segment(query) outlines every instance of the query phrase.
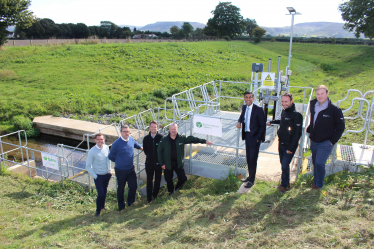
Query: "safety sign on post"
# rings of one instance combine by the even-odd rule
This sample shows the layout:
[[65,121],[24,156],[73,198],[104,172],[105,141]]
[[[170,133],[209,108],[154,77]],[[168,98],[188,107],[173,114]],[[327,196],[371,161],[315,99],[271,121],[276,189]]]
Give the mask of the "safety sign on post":
[[275,74],[276,73],[266,72],[262,72],[261,78],[262,82],[262,84],[261,88],[274,88]]

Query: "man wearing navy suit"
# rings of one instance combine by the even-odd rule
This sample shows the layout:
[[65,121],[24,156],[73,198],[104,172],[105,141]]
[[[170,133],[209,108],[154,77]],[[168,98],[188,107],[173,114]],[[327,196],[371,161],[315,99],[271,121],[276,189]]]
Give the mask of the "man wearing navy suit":
[[242,112],[238,120],[236,127],[238,128],[242,128],[242,140],[245,140],[246,148],[246,155],[248,167],[249,176],[241,181],[246,183],[243,187],[250,188],[254,185],[256,173],[257,165],[257,161],[259,153],[259,149],[260,145],[264,140],[263,136],[266,129],[266,118],[263,109],[253,103],[254,99],[253,93],[247,90],[244,94],[244,100],[246,104],[242,106]]

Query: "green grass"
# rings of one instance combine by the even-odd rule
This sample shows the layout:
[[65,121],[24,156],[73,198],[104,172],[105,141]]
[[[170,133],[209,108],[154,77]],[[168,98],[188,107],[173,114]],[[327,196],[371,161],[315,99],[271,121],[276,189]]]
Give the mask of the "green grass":
[[214,180],[201,177],[192,177],[180,192],[168,197],[165,187],[161,189],[160,198],[148,205],[144,198],[138,198],[132,207],[118,213],[115,194],[110,192],[107,199],[108,211],[104,211],[99,218],[94,218],[95,206],[95,193],[85,192],[80,186],[66,181],[64,186],[7,174],[1,171],[0,178],[0,240],[1,248],[44,248],[48,247],[79,248],[121,248],[126,247],[139,248],[249,248],[323,248],[327,247],[340,248],[370,248],[374,246],[374,168],[372,166],[360,173],[341,172],[327,178],[325,188],[320,191],[309,191],[311,184],[311,178],[301,177],[286,194],[281,194],[275,187],[278,183],[258,181],[249,194],[236,194],[240,182],[234,177],[223,180]]
[[[23,115],[31,118],[41,115],[57,115],[61,113],[72,113],[82,117],[88,114],[125,113],[129,116],[149,108],[163,106],[165,97],[192,87],[214,80],[241,81],[250,81],[252,63],[264,63],[264,68],[268,68],[268,59],[273,58],[272,72],[276,70],[278,55],[281,55],[281,70],[286,69],[289,43],[264,42],[255,45],[244,41],[231,41],[233,42],[144,43],[73,45],[10,47],[0,51],[0,133],[14,129],[10,122],[14,116]],[[367,46],[312,44],[293,43],[293,48],[291,66],[293,73],[290,79],[292,86],[306,86],[315,87],[321,84],[327,85],[330,90],[330,97],[334,102],[345,97],[347,90],[351,88],[358,89],[363,92],[374,89],[373,77],[374,73],[374,48]],[[242,86],[225,86],[222,93],[232,96],[240,96],[246,89]],[[357,142],[362,143],[365,134],[356,135],[352,133],[341,139],[343,143]],[[239,100],[222,101],[223,110],[237,110],[241,103]],[[361,123],[357,121],[347,122],[349,130],[359,130]],[[296,101],[300,101],[303,95],[302,91],[291,89]],[[343,109],[349,107],[351,97],[342,104]],[[374,136],[369,136],[368,142],[374,144]]]

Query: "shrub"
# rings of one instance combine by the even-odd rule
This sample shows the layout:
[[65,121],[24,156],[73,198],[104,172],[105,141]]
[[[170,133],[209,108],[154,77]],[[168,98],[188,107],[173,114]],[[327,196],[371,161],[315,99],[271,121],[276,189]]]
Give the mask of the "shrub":
[[326,63],[322,63],[321,62],[320,67],[323,71],[327,72],[335,70],[335,68],[331,65]]
[[153,91],[153,95],[158,98],[165,99],[167,95],[166,91],[163,89],[156,89]]
[[13,119],[13,125],[19,130],[25,130],[28,137],[37,137],[41,134],[40,133],[39,129],[33,127],[32,121],[27,117],[19,115],[20,116],[15,116]]

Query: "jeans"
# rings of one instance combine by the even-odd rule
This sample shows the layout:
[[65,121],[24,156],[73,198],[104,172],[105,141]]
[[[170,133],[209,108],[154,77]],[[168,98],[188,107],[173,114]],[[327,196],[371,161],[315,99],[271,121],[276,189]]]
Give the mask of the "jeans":
[[280,145],[279,146],[279,154],[282,172],[281,179],[281,186],[286,188],[289,186],[290,182],[290,164],[292,160],[295,153],[289,154],[287,152],[287,147]]
[[173,171],[175,171],[177,175],[178,179],[177,185],[175,186],[175,190],[177,190],[181,188],[187,179],[183,166],[182,168],[178,168],[177,163],[172,163],[172,169],[170,170],[166,168],[164,171],[164,174],[165,180],[167,183],[168,192],[170,193],[170,194],[174,192],[173,175]]
[[326,162],[332,150],[333,146],[329,140],[319,143],[313,142],[311,139],[311,146],[310,146],[312,154],[313,171],[314,177],[314,185],[319,188],[322,188],[324,184]]
[[126,183],[127,181],[129,190],[128,191],[128,196],[127,200],[128,206],[130,206],[135,202],[135,198],[137,187],[137,177],[134,168],[127,170],[118,169],[119,168],[114,168],[117,179],[117,194],[118,206],[120,210],[124,209],[125,208],[124,195],[124,191]]
[[107,188],[112,175],[109,173],[105,175],[97,175],[97,178],[95,179],[94,180],[98,195],[96,201],[96,213],[100,213],[103,208],[105,208],[105,201],[107,192]]
[[[160,188],[161,177],[162,175],[162,170],[160,166],[157,167],[159,168],[151,167],[147,167],[146,165],[145,171],[146,169],[147,179],[147,200],[151,200],[152,196],[154,199],[158,197],[157,196]],[[153,176],[155,180],[153,185]]]

